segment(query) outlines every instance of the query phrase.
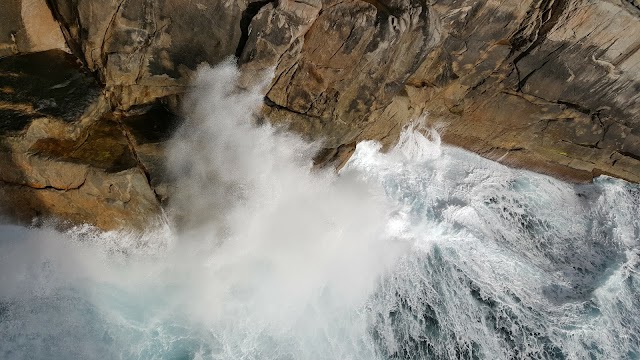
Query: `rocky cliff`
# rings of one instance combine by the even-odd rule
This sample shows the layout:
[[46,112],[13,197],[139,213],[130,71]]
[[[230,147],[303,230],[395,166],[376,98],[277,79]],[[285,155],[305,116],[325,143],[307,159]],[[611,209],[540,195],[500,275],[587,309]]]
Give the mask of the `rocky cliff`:
[[406,123],[426,113],[428,121],[440,128],[445,141],[511,165],[535,170],[573,181],[588,181],[594,176],[605,174],[640,182],[640,6],[636,0],[526,0],[519,1],[419,0],[197,0],[108,0],[100,2],[89,0],[10,0],[0,16],[0,122],[2,135],[0,189],[13,214],[25,219],[51,215],[75,222],[89,222],[104,228],[144,225],[149,216],[157,216],[171,190],[162,170],[164,142],[178,123],[174,115],[199,63],[215,64],[234,55],[245,74],[273,72],[273,79],[264,92],[263,114],[272,122],[283,124],[311,139],[322,139],[325,149],[317,158],[318,164],[341,164],[360,140],[375,139],[390,147]]

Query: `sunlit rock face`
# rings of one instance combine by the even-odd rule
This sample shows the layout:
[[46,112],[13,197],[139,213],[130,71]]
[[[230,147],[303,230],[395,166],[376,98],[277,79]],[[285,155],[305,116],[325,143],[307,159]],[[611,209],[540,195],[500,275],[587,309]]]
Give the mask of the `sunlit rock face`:
[[[108,118],[104,126],[120,126],[133,160],[159,201],[167,200],[173,188],[163,171],[164,142],[178,121],[170,113],[184,115],[183,96],[190,87],[198,66],[217,63],[234,56],[242,72],[241,87],[262,86],[263,101],[258,116],[296,131],[309,140],[321,140],[323,149],[316,158],[316,164],[342,166],[361,140],[379,140],[386,150],[395,144],[404,125],[428,112],[427,122],[441,130],[443,140],[507,164],[543,172],[570,181],[590,181],[595,175],[606,174],[636,182],[640,180],[640,34],[640,13],[637,2],[625,0],[468,1],[366,0],[289,0],[189,1],[172,0],[48,1],[48,9],[58,26],[49,27],[51,36],[63,34],[66,45],[34,34],[43,34],[47,21],[34,21],[39,2],[11,0],[2,16],[12,21],[0,22],[0,56],[58,48],[68,49],[100,90],[93,107],[76,132],[87,132],[89,124]],[[23,117],[7,120],[22,135],[27,127]],[[57,106],[69,108],[78,105],[68,97]],[[25,148],[8,150],[10,154],[26,155]],[[55,62],[48,65],[52,72],[60,72]],[[49,100],[46,94],[38,94],[41,104]],[[126,124],[131,115],[137,130]],[[122,153],[116,145],[110,157]],[[17,107],[15,100],[8,99],[9,106]],[[75,162],[93,166],[82,159]]]
[[183,93],[190,80],[190,76],[200,63],[216,64],[234,53],[241,37],[240,23],[247,1],[235,1],[123,0],[98,2],[87,0],[72,1],[52,1],[52,10],[63,28],[70,47],[91,71],[95,72],[110,92],[117,108],[124,109],[150,102],[160,97]]
[[160,213],[160,206],[148,182],[146,170],[136,155],[128,128],[116,115],[112,114],[99,85],[80,65],[74,56],[59,50],[49,51],[9,57],[0,60],[0,69],[4,80],[0,97],[0,194],[3,200],[1,212],[11,218],[28,222],[35,218],[45,220],[54,219],[78,223],[87,222],[106,229],[134,226],[141,229]]
[[68,50],[61,29],[46,4],[46,0],[5,0],[2,4],[2,10],[0,13],[0,57],[26,52],[34,52],[55,49]]
[[72,49],[93,70],[98,72],[120,108],[126,109],[168,95],[181,94],[199,63],[215,64],[227,56],[236,55],[241,66],[254,77],[254,71],[273,72],[274,78],[265,89],[264,113],[274,122],[284,123],[312,139],[324,139],[328,154],[348,155],[356,142],[365,139],[382,140],[387,147],[395,142],[404,123],[428,110],[432,121],[445,124],[444,140],[509,164],[538,170],[571,180],[587,181],[601,172],[634,181],[640,180],[640,167],[637,123],[638,113],[640,13],[634,1],[513,1],[503,2],[439,1],[427,4],[421,1],[207,1],[195,2],[138,0],[105,2],[99,5],[83,0],[74,5],[55,0],[54,13],[62,24]]
[[429,99],[425,108],[438,120],[446,124],[445,141],[470,149],[492,159],[545,172],[572,180],[590,180],[594,175],[609,174],[638,182],[640,178],[640,129],[638,125],[640,86],[640,12],[629,1],[565,1],[485,2],[474,4],[465,1],[437,2],[432,8],[440,14],[442,32],[447,34],[440,46],[411,78],[407,84],[419,89]]

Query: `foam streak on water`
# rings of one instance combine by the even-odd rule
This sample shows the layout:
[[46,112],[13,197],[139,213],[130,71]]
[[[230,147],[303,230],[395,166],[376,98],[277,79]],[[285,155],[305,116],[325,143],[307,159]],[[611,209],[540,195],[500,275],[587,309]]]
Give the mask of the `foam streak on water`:
[[172,210],[183,215],[178,229],[171,224],[143,234],[100,233],[84,226],[65,233],[6,225],[0,228],[0,359],[503,359],[522,358],[557,359],[632,359],[640,357],[640,223],[640,187],[602,176],[592,185],[573,186],[541,175],[510,169],[463,151],[441,145],[437,132],[408,127],[395,150],[383,155],[378,144],[364,141],[339,175],[311,169],[310,157],[319,148],[275,127],[253,125],[252,112],[262,101],[257,91],[238,91],[234,85],[239,74],[231,63],[202,71],[187,107],[188,118],[171,145],[169,165],[179,182]]

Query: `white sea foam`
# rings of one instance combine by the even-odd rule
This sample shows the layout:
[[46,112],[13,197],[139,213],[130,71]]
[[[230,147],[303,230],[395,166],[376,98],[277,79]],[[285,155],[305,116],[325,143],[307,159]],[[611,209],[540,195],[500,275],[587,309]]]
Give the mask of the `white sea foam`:
[[509,168],[441,144],[438,133],[414,123],[403,132],[398,147],[384,155],[376,142],[363,142],[338,176],[329,170],[312,170],[311,157],[319,147],[271,125],[256,126],[253,111],[261,104],[260,92],[237,90],[238,73],[232,63],[226,63],[211,69],[202,69],[186,109],[186,121],[171,144],[169,166],[179,183],[171,205],[174,215],[180,213],[179,226],[166,226],[141,235],[119,232],[101,233],[84,226],[63,234],[51,230],[1,226],[0,235],[0,359],[136,358],[147,359],[247,359],[506,358],[638,358],[640,306],[637,302],[639,283],[639,187],[609,178],[598,179],[594,185],[574,186],[543,176]]

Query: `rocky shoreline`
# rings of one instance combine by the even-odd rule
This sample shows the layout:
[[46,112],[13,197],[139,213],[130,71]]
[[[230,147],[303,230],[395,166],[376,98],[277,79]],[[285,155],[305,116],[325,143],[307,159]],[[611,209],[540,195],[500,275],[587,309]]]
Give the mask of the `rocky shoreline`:
[[5,214],[24,222],[49,217],[111,229],[126,227],[143,228],[153,217],[159,217],[171,193],[171,183],[163,169],[163,145],[179,123],[180,102],[200,64],[216,64],[234,55],[249,84],[257,75],[273,72],[273,81],[265,88],[262,115],[311,139],[322,139],[325,149],[316,157],[318,166],[343,163],[359,140],[375,139],[388,148],[395,143],[404,124],[426,113],[430,125],[441,128],[444,141],[509,165],[541,172],[569,181],[586,182],[602,174],[640,183],[640,13],[637,2],[626,0],[561,0],[513,1],[323,0],[238,1],[128,0],[108,1],[10,0],[0,18],[0,188]]

